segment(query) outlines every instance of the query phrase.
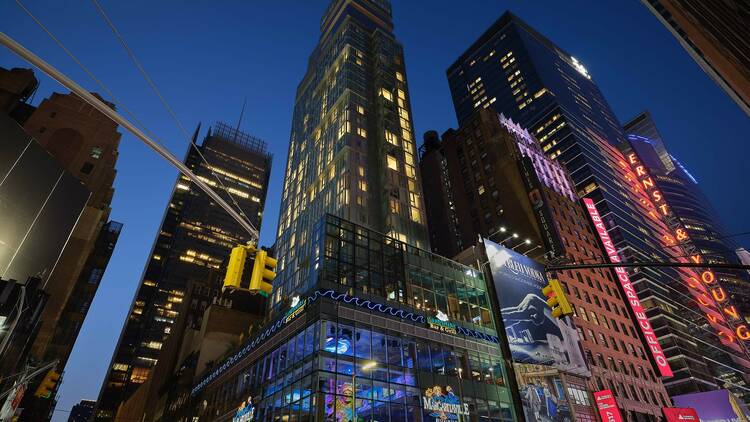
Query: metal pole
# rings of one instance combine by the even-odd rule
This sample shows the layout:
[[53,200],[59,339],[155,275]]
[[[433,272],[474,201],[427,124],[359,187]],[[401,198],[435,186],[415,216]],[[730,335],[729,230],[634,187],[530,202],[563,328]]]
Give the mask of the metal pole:
[[4,33],[0,31],[0,43],[38,68],[65,87],[69,89],[93,107],[129,131],[154,151],[165,159],[187,177],[220,206],[249,233],[252,240],[257,240],[259,236],[258,231],[211,188],[197,177],[188,167],[166,149],[151,139],[135,126],[107,105],[42,59],[21,45]]

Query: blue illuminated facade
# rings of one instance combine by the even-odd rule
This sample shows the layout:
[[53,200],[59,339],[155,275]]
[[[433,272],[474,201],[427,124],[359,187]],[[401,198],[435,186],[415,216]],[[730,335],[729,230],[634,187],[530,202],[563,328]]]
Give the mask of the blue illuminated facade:
[[[440,419],[441,408],[448,420],[479,421],[515,421],[505,358],[501,349],[483,275],[475,270],[328,214],[314,227],[314,248],[318,253],[310,265],[316,288],[290,300],[285,311],[199,378],[191,392],[192,415],[202,420],[230,420],[236,415],[239,405],[249,397],[253,398],[255,420],[340,421],[370,420],[429,421]],[[395,293],[389,295],[377,288],[381,282],[394,283]]]

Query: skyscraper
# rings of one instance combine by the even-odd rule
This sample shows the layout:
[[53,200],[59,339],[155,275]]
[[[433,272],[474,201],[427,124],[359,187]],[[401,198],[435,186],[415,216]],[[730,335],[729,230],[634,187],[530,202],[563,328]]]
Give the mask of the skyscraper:
[[747,36],[747,27],[750,20],[750,7],[747,2],[738,0],[643,0],[641,1],[673,35],[696,62],[737,104],[746,114],[750,115],[750,41]]
[[[603,255],[567,173],[560,163],[545,156],[535,138],[517,124],[489,109],[481,109],[473,114],[460,128],[446,131],[441,140],[430,137],[425,141],[420,162],[424,183],[449,184],[444,190],[424,188],[431,239],[437,236],[447,237],[445,242],[450,250],[475,244],[478,236],[494,239],[515,250],[541,261],[570,260],[574,262],[603,259]],[[589,269],[572,272],[562,270],[552,276],[562,281],[575,312],[572,318],[579,335],[591,375],[587,378],[566,373],[562,380],[568,388],[578,388],[580,394],[568,393],[575,420],[595,420],[592,395],[585,393],[609,389],[621,396],[620,401],[629,404],[623,408],[634,416],[657,417],[669,402],[665,389],[652,369],[634,323],[626,310],[627,305],[617,286],[616,280],[609,271]],[[454,235],[442,224],[434,224],[429,210],[434,203],[452,202],[453,206],[448,208],[449,221],[455,220],[459,229]],[[450,200],[442,198],[450,192]]]
[[275,283],[271,307],[278,308],[283,298],[308,289],[312,282],[306,274],[313,254],[309,235],[313,227],[327,212],[381,232],[414,246],[427,248],[428,242],[418,171],[403,50],[393,34],[390,4],[387,0],[331,1],[321,22],[319,42],[311,55],[308,68],[297,90],[277,235],[279,274]]
[[251,415],[259,420],[353,421],[358,420],[399,421],[479,419],[518,420],[506,363],[483,273],[425,250],[428,246],[402,50],[392,34],[390,2],[383,0],[332,0],[321,22],[321,37],[299,89],[294,113],[277,242],[280,273],[274,282],[273,307],[269,321],[198,377],[188,395],[193,420],[206,421]]
[[[178,316],[178,304],[182,302],[190,278],[205,279],[209,269],[218,269],[233,247],[249,241],[249,235],[230,217],[184,176],[179,176],[177,180],[130,312],[124,327],[101,392],[96,413],[97,419],[107,420],[113,418],[119,405],[141,384],[146,381],[159,358],[160,352]],[[235,203],[254,226],[260,227],[271,165],[271,157],[266,151],[266,142],[218,122],[208,133],[200,145],[190,147],[185,160],[186,165],[230,203]]]
[[[574,183],[577,196],[592,199],[604,222],[606,241],[613,244],[615,253],[611,258],[629,261],[674,261],[682,252],[664,241],[671,231],[662,221],[653,217],[654,205],[633,182],[632,174],[619,147],[626,139],[617,119],[584,65],[511,13],[504,13],[448,70],[449,84],[459,123],[464,123],[476,109],[489,108],[505,115],[529,130],[539,140],[544,153],[564,164]],[[633,318],[649,317],[639,324],[644,345],[670,395],[717,387],[707,368],[708,364],[695,365],[695,356],[706,357],[716,349],[723,353],[735,373],[741,373],[747,369],[735,359],[743,360],[743,353],[726,347],[706,316],[696,311],[688,286],[690,274],[670,268],[661,269],[645,268],[636,272],[618,274],[623,289],[633,287],[646,310],[643,314],[635,307],[629,310]],[[619,404],[635,411],[639,408],[615,392]],[[711,358],[712,365],[719,365]]]

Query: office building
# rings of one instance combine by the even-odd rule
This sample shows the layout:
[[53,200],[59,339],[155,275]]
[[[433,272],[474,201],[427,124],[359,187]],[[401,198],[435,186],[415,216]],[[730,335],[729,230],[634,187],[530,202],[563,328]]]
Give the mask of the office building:
[[725,92],[746,114],[750,115],[750,41],[747,36],[747,27],[750,20],[750,7],[746,2],[738,0],[641,0],[649,10],[672,34],[695,61]]
[[90,422],[97,401],[89,400],[81,400],[78,404],[74,405],[72,409],[68,418],[68,422]]
[[[311,278],[316,281],[313,289],[292,298],[288,307],[196,379],[188,397],[192,421],[227,421],[238,415],[253,412],[256,421],[290,420],[323,421],[384,420],[403,421],[426,421],[441,419],[440,409],[449,420],[516,420],[505,357],[501,351],[484,276],[478,271],[372,230],[328,214],[315,225],[309,236],[316,252],[310,264]],[[390,297],[380,293],[383,285],[392,285],[398,294]]]
[[[151,371],[159,360],[162,348],[179,316],[179,310],[190,279],[205,280],[210,272],[219,268],[234,246],[247,243],[251,238],[245,230],[185,177],[181,175],[177,179],[162,222],[113,358],[99,398],[96,416],[98,420],[113,419],[119,407],[138,387],[149,379]],[[255,227],[260,227],[271,166],[271,156],[266,151],[266,142],[218,122],[208,132],[201,144],[190,147],[185,158],[185,164],[230,203],[235,204]],[[199,134],[196,129],[194,142]]]
[[420,421],[441,418],[518,420],[484,278],[473,269],[426,251],[428,240],[417,165],[402,48],[393,36],[390,3],[383,0],[332,0],[321,22],[321,36],[299,88],[295,107],[276,247],[280,271],[274,283],[271,319],[241,345],[196,378],[190,393],[191,416],[200,420],[226,420],[250,416],[258,420],[387,420]]
[[107,235],[106,229],[115,227],[118,223],[107,226],[114,192],[113,186],[116,173],[115,166],[118,156],[118,147],[121,136],[115,123],[74,94],[53,93],[50,97],[43,100],[24,124],[24,128],[65,168],[79,180],[91,193],[71,235],[45,288],[50,297],[41,316],[42,324],[33,346],[33,354],[40,361],[60,360],[62,367],[67,360],[99,282],[82,277],[87,262],[96,260],[101,255],[99,280],[105,268],[113,248],[105,243],[97,243],[97,238]]
[[[627,140],[617,119],[583,63],[566,52],[508,11],[494,23],[447,71],[451,92],[459,123],[465,123],[476,109],[488,108],[503,114],[525,128],[539,140],[543,153],[563,164],[572,180],[578,197],[593,200],[592,207],[585,207],[591,215],[601,219],[606,230],[596,233],[614,246],[607,249],[610,260],[623,260],[631,262],[672,261],[683,255],[679,248],[666,242],[671,230],[662,220],[652,217],[654,204],[633,182],[632,172],[618,147]],[[629,305],[631,317],[638,319],[644,346],[670,395],[717,387],[705,365],[693,363],[716,349],[733,357],[724,359],[736,371],[745,371],[742,353],[724,345],[718,332],[704,314],[696,311],[693,298],[687,288],[691,274],[672,268],[644,268],[617,274],[621,289],[634,289],[644,309]],[[613,390],[619,405],[626,403],[626,397]],[[642,321],[641,315],[648,315],[648,321]]]
[[[545,156],[537,140],[519,125],[489,109],[482,109],[469,117],[459,128],[446,131],[440,141],[435,132],[428,132],[421,154],[420,164],[425,185],[425,197],[431,239],[450,234],[442,224],[433,224],[430,211],[432,205],[446,202],[445,193],[450,193],[453,206],[445,209],[452,211],[447,221],[458,221],[459,235],[445,239],[451,250],[474,245],[479,237],[494,239],[507,247],[543,262],[584,262],[603,259],[603,255],[567,172],[560,163]],[[573,317],[591,374],[587,377],[564,374],[563,381],[568,386],[577,386],[584,395],[568,394],[574,420],[595,420],[593,393],[607,388],[617,393],[621,410],[631,419],[657,417],[661,414],[661,407],[669,405],[669,399],[663,386],[653,370],[613,275],[608,271],[590,269],[577,271],[563,271],[551,275],[561,281],[576,312]],[[426,188],[428,182],[447,186],[442,190]],[[440,253],[434,246],[446,244],[432,242],[433,249]]]
[[[708,198],[703,194],[696,180],[679,161],[668,153],[661,139],[653,139],[647,135],[658,134],[655,124],[648,113],[642,113],[624,126],[627,133],[626,157],[635,178],[650,195],[665,222],[672,230],[672,241],[680,245],[693,262],[740,264],[740,259],[735,252],[740,247],[727,232]],[[750,301],[750,278],[745,270],[717,269],[703,269],[698,272],[703,280],[714,280],[707,287],[718,290],[712,296],[719,310],[728,310],[722,313],[727,321],[726,327],[731,329],[731,337],[741,344],[744,337],[750,336],[750,332],[746,332],[750,316],[748,305]],[[719,353],[708,367],[715,377],[717,386],[726,386],[738,397],[746,402],[750,399],[750,378],[738,371],[727,370],[722,363],[727,357]]]
[[21,125],[23,125],[35,108],[29,104],[29,100],[34,94],[39,86],[39,82],[32,69],[20,68],[13,68],[9,70],[0,66],[0,113],[6,114]]
[[278,274],[271,305],[276,311],[285,299],[310,289],[314,282],[307,276],[313,253],[310,232],[323,215],[330,213],[388,235],[416,247],[427,248],[428,242],[421,188],[419,182],[408,87],[402,47],[394,37],[390,4],[387,0],[331,1],[321,22],[319,42],[310,57],[307,70],[297,90],[277,235]]

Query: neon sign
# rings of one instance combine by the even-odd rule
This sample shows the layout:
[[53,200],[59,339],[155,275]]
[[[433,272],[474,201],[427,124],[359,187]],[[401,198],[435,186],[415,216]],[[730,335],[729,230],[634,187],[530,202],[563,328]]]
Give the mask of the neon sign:
[[[725,290],[717,281],[716,276],[710,268],[701,268],[698,275],[692,272],[686,278],[689,293],[696,299],[701,310],[705,313],[710,324],[716,330],[721,342],[726,345],[741,350],[736,343],[736,338],[745,341],[750,340],[750,331],[742,316],[731,302]],[[668,228],[672,232],[663,236],[665,243],[668,247],[676,247],[685,253],[680,254],[689,256],[689,261],[698,264],[704,262],[699,250],[693,245],[686,229],[672,212],[663,195],[646,168],[640,161],[635,152],[631,152],[626,156],[629,167],[635,174],[635,179],[627,177],[634,185],[635,192],[642,190],[651,201],[650,205],[658,211],[659,218]]]
[[436,316],[427,318],[427,324],[431,329],[443,332],[450,334],[457,334],[457,330],[456,325],[450,322],[448,317],[445,313],[438,309]]
[[[626,271],[623,267],[615,267],[615,271],[618,279],[628,300],[627,301],[634,314],[639,327],[647,344],[647,347],[651,354],[662,377],[672,377],[673,373],[664,353],[658,341],[658,339],[649,321]],[[615,263],[622,262],[594,203],[590,198],[583,198],[584,203],[594,224],[596,230],[610,262]]]

